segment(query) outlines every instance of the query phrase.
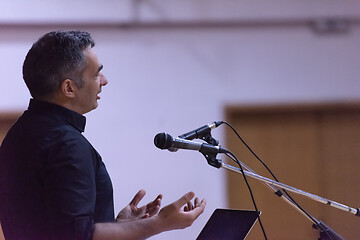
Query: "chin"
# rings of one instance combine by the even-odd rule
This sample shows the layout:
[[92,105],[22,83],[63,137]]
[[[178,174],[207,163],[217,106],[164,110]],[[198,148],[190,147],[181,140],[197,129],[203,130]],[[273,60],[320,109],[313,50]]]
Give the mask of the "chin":
[[92,110],[96,109],[98,107],[98,103],[94,104],[94,106],[92,108]]
[[82,113],[83,114],[89,113],[90,112],[98,107],[98,104],[95,104],[95,105],[91,107]]

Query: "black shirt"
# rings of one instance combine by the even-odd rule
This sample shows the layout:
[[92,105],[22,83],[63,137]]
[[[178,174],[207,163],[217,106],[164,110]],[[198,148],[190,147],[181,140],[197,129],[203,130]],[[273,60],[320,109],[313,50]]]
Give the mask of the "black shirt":
[[0,220],[6,240],[40,240],[59,239],[66,240],[75,239],[84,240],[92,239],[95,222],[114,222],[113,190],[111,181],[101,157],[82,134],[85,127],[86,118],[75,112],[57,105],[32,99],[27,110],[10,129],[0,148]]

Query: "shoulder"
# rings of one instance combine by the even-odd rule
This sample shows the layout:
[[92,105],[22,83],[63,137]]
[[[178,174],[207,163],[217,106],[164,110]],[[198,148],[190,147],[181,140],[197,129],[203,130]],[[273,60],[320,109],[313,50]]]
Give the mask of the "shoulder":
[[95,166],[97,161],[97,153],[88,140],[78,131],[72,127],[68,125],[64,125],[56,128],[49,132],[44,139],[42,145],[42,155],[44,159],[46,159],[47,163],[53,164],[66,163],[84,165],[88,166],[90,165]]
[[44,143],[42,144],[53,144],[70,142],[71,143],[76,143],[85,145],[89,145],[90,144],[84,136],[76,129],[70,125],[66,124],[62,124],[54,127],[50,129],[49,130],[44,138]]

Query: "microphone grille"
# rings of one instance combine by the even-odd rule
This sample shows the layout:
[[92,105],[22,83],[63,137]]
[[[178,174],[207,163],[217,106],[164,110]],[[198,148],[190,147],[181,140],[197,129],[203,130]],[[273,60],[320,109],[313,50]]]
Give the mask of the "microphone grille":
[[173,140],[172,136],[170,134],[164,133],[160,133],[156,135],[154,139],[154,143],[157,148],[164,149],[168,149],[172,146]]

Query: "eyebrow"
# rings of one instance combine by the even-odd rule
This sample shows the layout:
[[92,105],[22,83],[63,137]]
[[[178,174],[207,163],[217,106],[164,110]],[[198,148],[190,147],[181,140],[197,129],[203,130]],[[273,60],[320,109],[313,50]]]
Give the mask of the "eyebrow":
[[103,65],[101,64],[99,67],[97,72],[99,72],[103,69]]

